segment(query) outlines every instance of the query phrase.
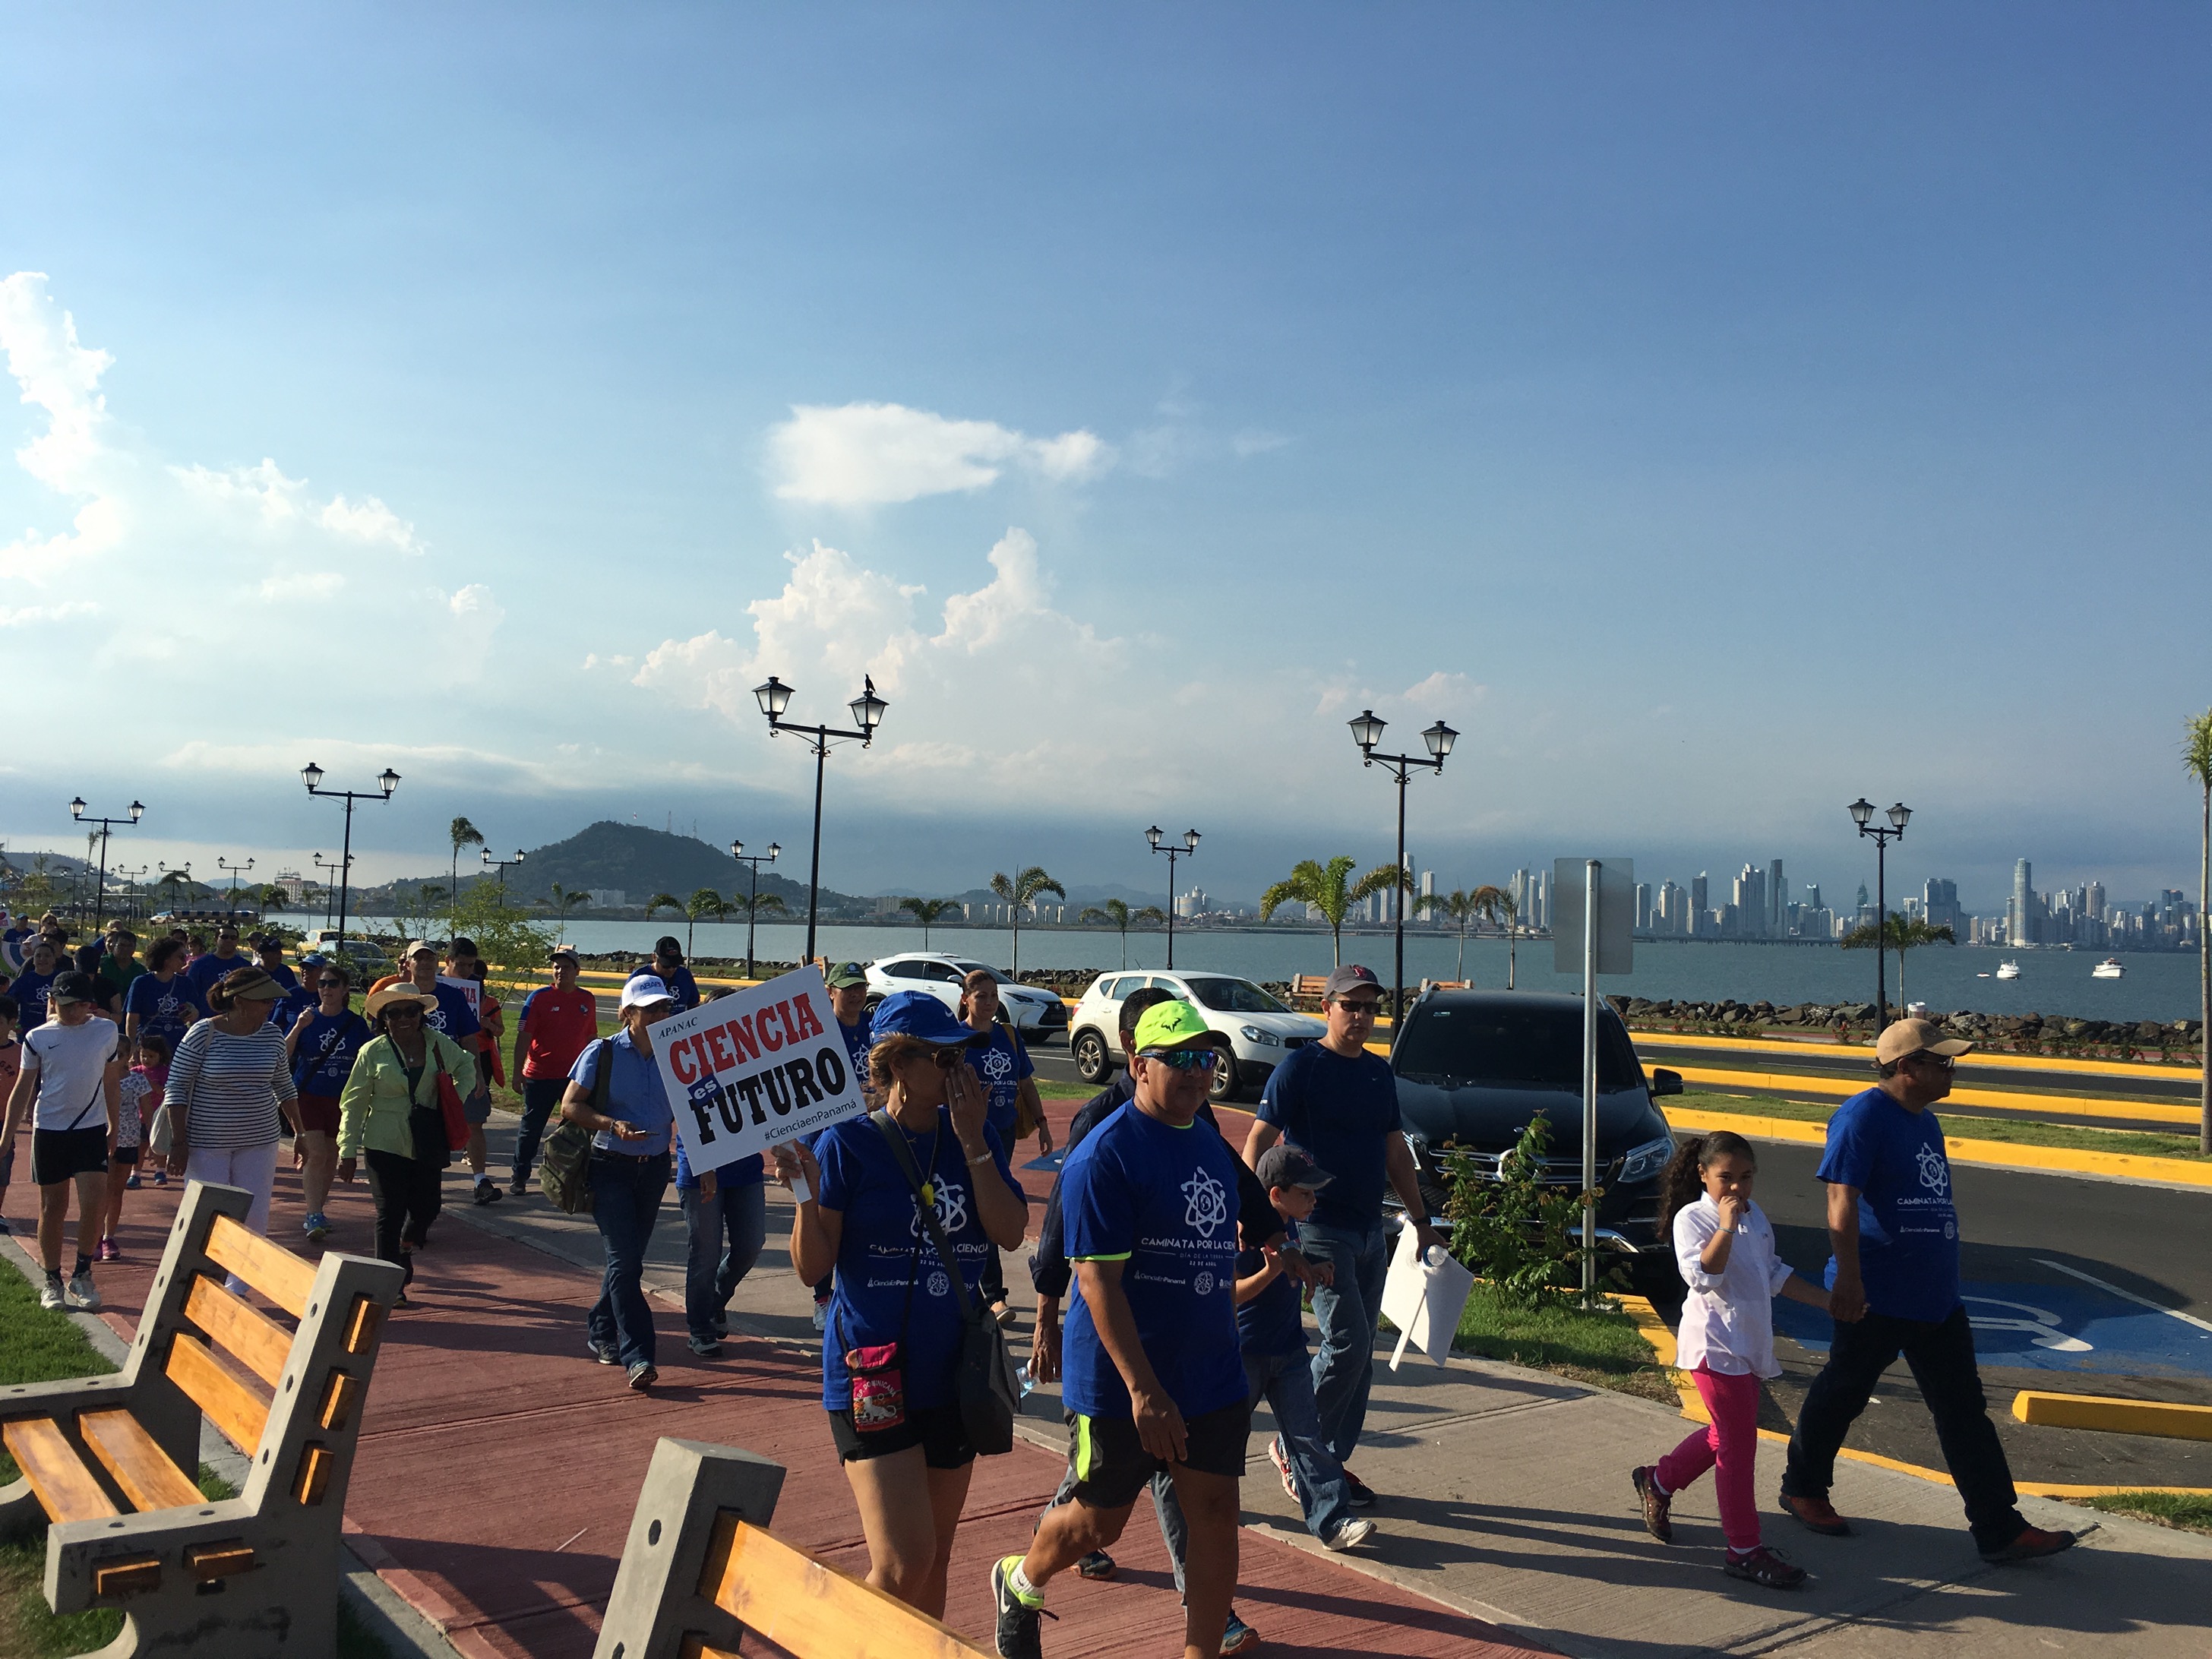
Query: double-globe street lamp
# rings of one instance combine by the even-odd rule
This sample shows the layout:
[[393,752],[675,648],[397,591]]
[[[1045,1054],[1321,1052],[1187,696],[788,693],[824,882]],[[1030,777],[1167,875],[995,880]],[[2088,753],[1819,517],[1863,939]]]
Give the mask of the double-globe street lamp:
[[[774,863],[780,854],[780,844],[771,842],[766,854],[744,854],[743,841],[732,839],[730,850],[733,860],[750,866],[747,949],[745,975],[749,980],[754,977],[754,951],[755,926],[757,910],[757,878],[761,863]],[[818,823],[818,793],[817,790],[817,827]]]
[[[149,872],[147,866],[134,869],[125,866],[118,866],[116,872],[125,889],[125,909],[131,920],[138,920],[138,907],[143,898],[143,878]],[[135,884],[142,889],[135,895],[130,890]]]
[[318,851],[312,856],[313,864],[325,872],[324,888],[325,902],[325,924],[328,926],[331,919],[331,902],[337,890],[331,879],[335,873],[349,865],[352,857],[349,854],[343,864],[337,860],[325,860]]
[[523,849],[518,849],[511,860],[500,860],[493,857],[487,846],[481,850],[481,861],[484,866],[496,868],[499,873],[499,883],[502,902],[504,899],[504,872],[506,868],[518,866],[526,860],[526,854]]
[[769,681],[755,689],[755,696],[769,724],[772,736],[788,731],[803,738],[817,760],[808,916],[804,961],[811,962],[815,957],[818,899],[818,883],[824,762],[833,740],[857,739],[866,747],[872,746],[873,733],[881,722],[889,705],[874,692],[872,677],[864,676],[864,693],[848,705],[859,729],[852,730],[785,721],[782,717],[792,698],[793,690],[772,674]]
[[1887,1024],[1884,955],[1887,927],[1886,901],[1886,850],[1888,841],[1902,837],[1912,813],[1900,802],[1893,805],[1886,814],[1892,827],[1885,828],[1871,822],[1876,808],[1863,796],[1847,808],[1861,836],[1875,840],[1877,849],[1876,959],[1877,963],[1877,1036]]
[[232,862],[218,856],[218,872],[228,873],[231,878],[228,909],[234,921],[237,896],[239,875],[254,867],[255,859],[250,856],[242,863]]
[[1170,858],[1169,900],[1167,909],[1167,968],[1172,970],[1176,886],[1175,865],[1180,856],[1194,856],[1201,836],[1194,829],[1186,830],[1182,845],[1163,844],[1163,832],[1156,824],[1144,832],[1153,854],[1165,853]]
[[[95,825],[100,844],[99,872],[95,890],[95,914],[93,927],[95,937],[100,933],[104,917],[105,877],[108,837],[114,825],[126,820],[121,818],[104,817],[89,818],[86,817],[87,804],[82,797],[76,797],[69,803],[72,816],[77,823],[88,826]],[[142,803],[134,799],[127,810],[127,823],[136,825],[145,809]]]
[[1363,755],[1363,766],[1384,765],[1397,784],[1397,847],[1394,889],[1394,915],[1393,1047],[1403,1020],[1403,931],[1407,878],[1405,866],[1406,787],[1413,768],[1427,768],[1440,774],[1458,733],[1440,720],[1422,732],[1428,757],[1375,753],[1387,724],[1369,708],[1347,724]]
[[389,767],[378,776],[379,793],[321,789],[319,786],[325,772],[312,761],[300,773],[311,797],[341,799],[344,801],[344,825],[341,859],[338,862],[340,882],[337,951],[343,954],[345,938],[349,884],[350,851],[350,823],[356,799],[389,799],[401,777]]

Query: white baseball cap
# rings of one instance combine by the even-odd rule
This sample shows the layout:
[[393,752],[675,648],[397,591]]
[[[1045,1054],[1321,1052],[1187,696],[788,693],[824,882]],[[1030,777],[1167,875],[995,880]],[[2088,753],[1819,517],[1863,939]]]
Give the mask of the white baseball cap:
[[624,1010],[633,1006],[644,1006],[663,1001],[674,1001],[674,996],[659,976],[653,975],[640,975],[630,979],[624,985],[619,996],[618,1009]]

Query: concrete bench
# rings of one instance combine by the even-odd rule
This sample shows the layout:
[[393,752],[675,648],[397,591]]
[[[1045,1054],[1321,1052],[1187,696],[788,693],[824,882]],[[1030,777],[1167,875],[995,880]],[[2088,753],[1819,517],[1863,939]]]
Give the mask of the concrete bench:
[[659,1442],[639,1498],[593,1659],[736,1659],[742,1633],[749,1630],[795,1659],[990,1659],[949,1628],[882,1592],[830,1568],[767,1530],[785,1477],[781,1466],[738,1449],[665,1438]]
[[[327,1656],[335,1651],[337,1562],[342,1514],[366,1391],[383,1325],[403,1277],[397,1265],[331,1252],[313,1265],[240,1225],[252,1198],[244,1189],[193,1182],[185,1189],[126,1364],[118,1375],[0,1389],[0,1437],[22,1476],[0,1491],[0,1528],[27,1522],[41,1510],[49,1522],[44,1595],[57,1614],[112,1607],[125,1614],[125,1632],[104,1656],[192,1652],[236,1659]],[[209,1501],[196,1481],[203,1415],[251,1460],[243,1491],[234,1499]],[[232,1274],[298,1322],[291,1330],[224,1286]]]

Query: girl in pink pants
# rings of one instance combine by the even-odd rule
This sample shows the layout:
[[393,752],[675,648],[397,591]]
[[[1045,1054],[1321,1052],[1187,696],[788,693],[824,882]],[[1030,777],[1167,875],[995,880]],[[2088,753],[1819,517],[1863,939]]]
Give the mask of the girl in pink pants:
[[1662,1176],[1661,1225],[1669,1234],[1688,1292],[1679,1327],[1676,1367],[1690,1374],[1711,1419],[1654,1466],[1639,1467],[1631,1473],[1648,1531],[1662,1543],[1671,1543],[1670,1497],[1711,1468],[1728,1553],[1723,1570],[1731,1577],[1773,1589],[1796,1589],[1807,1573],[1762,1542],[1753,1481],[1760,1379],[1781,1375],[1773,1353],[1771,1298],[1778,1294],[1827,1310],[1829,1295],[1777,1260],[1771,1224],[1750,1197],[1757,1165],[1750,1143],[1731,1132],[1718,1131],[1683,1142]]

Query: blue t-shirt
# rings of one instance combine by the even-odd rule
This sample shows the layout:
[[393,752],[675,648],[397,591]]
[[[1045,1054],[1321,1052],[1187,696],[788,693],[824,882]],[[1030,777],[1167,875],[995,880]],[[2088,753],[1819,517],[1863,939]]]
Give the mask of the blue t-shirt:
[[[698,1007],[701,1000],[695,978],[687,967],[680,966],[670,974],[659,975],[681,1012]],[[658,975],[658,969],[650,966],[639,971]]]
[[[757,1153],[726,1163],[714,1170],[720,1188],[764,1184],[764,1155]],[[699,1185],[697,1173],[691,1168],[681,1135],[673,1137],[675,1150],[675,1186],[680,1190],[694,1189]]]
[[[903,1341],[905,1401],[909,1408],[953,1405],[961,1339],[959,1307],[941,1258],[922,1223],[916,1198],[895,1154],[871,1115],[837,1122],[822,1133],[813,1146],[822,1175],[817,1201],[843,1218],[833,1295],[823,1346],[823,1405],[829,1411],[848,1409],[852,1402],[844,1351]],[[994,1248],[982,1227],[973,1182],[979,1179],[1000,1178],[1018,1190],[996,1136],[986,1127],[994,1172],[969,1167],[945,1108],[939,1109],[937,1129],[916,1135],[893,1122],[894,1130],[904,1137],[918,1173],[934,1188],[934,1207],[970,1297],[978,1297],[981,1274]]]
[[32,941],[35,936],[29,927],[12,927],[0,933],[0,969],[13,975],[27,963]]
[[619,1140],[609,1131],[593,1134],[594,1148],[640,1156],[667,1152],[672,1139],[672,1115],[657,1062],[636,1051],[627,1029],[611,1038],[594,1041],[580,1053],[568,1076],[588,1092],[596,1083],[600,1054],[612,1053],[613,1068],[605,1115],[654,1132],[645,1139]]
[[[1827,1126],[1826,1151],[1816,1174],[1820,1181],[1858,1188],[1861,1279],[1869,1307],[1878,1314],[1914,1321],[1941,1322],[1960,1304],[1959,1235],[1944,1137],[1933,1111],[1911,1112],[1877,1087],[1854,1096],[1837,1109]],[[1823,1282],[1832,1290],[1838,1267],[1832,1255]]]
[[854,1076],[865,1089],[868,1077],[868,1060],[871,1048],[872,1024],[866,1018],[857,1026],[848,1026],[836,1021],[836,1029],[847,1049],[849,1062]]
[[319,1009],[319,994],[315,988],[295,985],[285,995],[272,1003],[270,1022],[288,1035],[301,1015]]
[[994,1021],[989,1045],[967,1048],[965,1057],[988,1091],[987,1121],[1003,1141],[1008,1141],[1018,1115],[1019,1084],[1034,1074],[1034,1066],[1025,1051],[1017,1047],[1007,1029]]
[[[467,995],[460,989],[441,980],[433,987],[438,1006],[425,1011],[424,1025],[444,1035],[473,1054],[478,1051],[471,1041],[480,1030],[480,1022],[470,1007]],[[489,1082],[488,1066],[478,1065],[480,1082]],[[412,981],[404,980],[399,982],[412,987]]]
[[165,982],[149,972],[134,980],[125,999],[125,1014],[138,1017],[141,1034],[152,1033],[166,1039],[172,1056],[191,1020],[207,1017],[208,1010],[203,997],[184,973],[177,972]]
[[231,972],[255,965],[252,958],[241,951],[226,958],[211,951],[196,958],[184,968],[183,971],[204,1001],[210,988]]
[[[1186,1420],[1240,1401],[1248,1396],[1233,1297],[1239,1195],[1236,1157],[1219,1134],[1198,1124],[1178,1129],[1144,1113],[1133,1099],[1094,1131],[1068,1159],[1059,1178],[1066,1253],[1071,1261],[1121,1259],[1121,1281],[1147,1360]],[[1128,1419],[1133,1411],[1126,1384],[1099,1337],[1085,1299],[1078,1297],[1071,1309],[1063,1340],[1063,1399],[1068,1409],[1091,1418]]]
[[341,1095],[359,1051],[374,1034],[362,1017],[349,1009],[336,1016],[325,1015],[317,1007],[295,1045],[293,1073],[295,1085],[301,1094],[334,1098]]
[[1365,1229],[1379,1226],[1387,1182],[1385,1155],[1389,1137],[1401,1129],[1395,1082],[1387,1061],[1368,1052],[1347,1059],[1316,1042],[1296,1050],[1268,1076],[1257,1115],[1334,1177],[1318,1195],[1311,1222],[1323,1225]]
[[7,994],[16,1000],[19,1006],[18,1030],[26,1033],[46,1023],[49,1014],[48,1001],[50,988],[64,969],[58,967],[54,972],[44,974],[27,967],[7,987]]
[[[1237,1309],[1237,1321],[1244,1353],[1258,1356],[1303,1354],[1306,1348],[1300,1287],[1287,1273],[1279,1273],[1256,1296]],[[1258,1272],[1265,1264],[1265,1255],[1256,1249],[1239,1251],[1234,1270],[1240,1279]],[[1296,1249],[1299,1236],[1296,1222],[1285,1222],[1285,1236],[1278,1248]]]

